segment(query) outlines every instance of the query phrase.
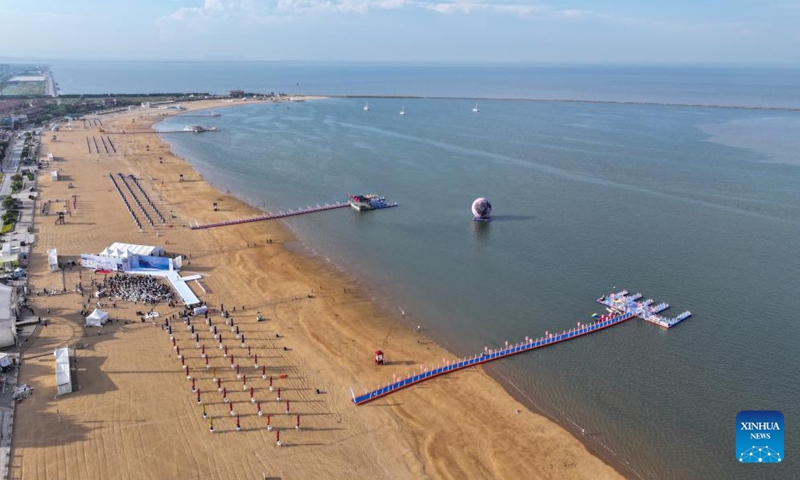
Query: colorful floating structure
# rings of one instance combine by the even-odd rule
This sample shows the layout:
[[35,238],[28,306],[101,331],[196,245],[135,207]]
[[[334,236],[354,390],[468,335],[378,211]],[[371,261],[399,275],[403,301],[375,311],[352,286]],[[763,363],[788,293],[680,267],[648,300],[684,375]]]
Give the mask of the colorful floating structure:
[[207,132],[214,132],[219,131],[217,127],[210,126],[206,126],[194,124],[189,124],[191,125],[186,125],[183,129],[184,132],[200,133]]
[[492,205],[485,197],[481,197],[474,200],[471,208],[473,215],[473,219],[476,221],[482,221],[486,222],[491,220],[492,210]]
[[671,328],[692,315],[691,311],[686,311],[673,318],[657,315],[671,307],[665,302],[655,305],[654,299],[647,299],[642,302],[637,301],[644,296],[640,293],[630,295],[626,290],[620,292],[601,297],[597,301],[613,311],[631,313],[638,317],[667,329]]
[[385,198],[374,194],[360,195],[353,195],[347,194],[350,200],[349,203],[352,208],[358,211],[365,211],[389,208],[398,206],[397,202],[390,203],[386,202]]
[[640,303],[641,294],[630,295],[626,290],[598,298],[597,302],[607,306],[608,313],[603,315],[592,315],[593,322],[588,324],[578,323],[577,327],[557,333],[546,332],[542,337],[534,339],[526,337],[525,342],[509,345],[507,341],[505,347],[497,349],[484,348],[484,352],[465,359],[449,362],[431,369],[420,366],[420,373],[397,379],[392,382],[358,396],[351,390],[352,400],[355,405],[362,405],[395,392],[430,379],[439,376],[492,361],[559,343],[602,330],[622,323],[635,317],[639,317],[649,322],[669,329],[692,314],[687,311],[672,319],[659,316],[658,313],[670,307],[665,303],[654,306],[651,298]]

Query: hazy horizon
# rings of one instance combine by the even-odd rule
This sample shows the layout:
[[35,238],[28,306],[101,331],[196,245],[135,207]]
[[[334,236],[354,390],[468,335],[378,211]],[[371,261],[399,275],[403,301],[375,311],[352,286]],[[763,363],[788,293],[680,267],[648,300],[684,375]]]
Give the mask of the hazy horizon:
[[571,62],[701,64],[800,65],[800,0],[769,0],[757,3],[677,0],[664,6],[626,0],[555,0],[550,2],[457,0],[147,0],[132,2],[30,0],[25,2],[0,1],[0,31],[16,41],[0,45],[0,58],[64,60],[185,61],[400,62]]
[[794,69],[800,68],[800,63],[790,62],[736,62],[676,61],[672,62],[646,61],[614,61],[592,60],[552,61],[523,60],[517,61],[485,60],[460,61],[431,59],[427,60],[391,60],[387,59],[363,60],[351,60],[347,59],[333,60],[273,59],[249,58],[111,58],[99,57],[95,58],[28,56],[0,55],[0,63],[17,64],[47,64],[59,62],[82,63],[253,63],[262,63],[292,65],[335,66],[424,66],[449,67],[470,66],[474,67],[487,66],[535,66],[574,67],[586,66],[599,67],[673,67],[696,68],[761,68]]

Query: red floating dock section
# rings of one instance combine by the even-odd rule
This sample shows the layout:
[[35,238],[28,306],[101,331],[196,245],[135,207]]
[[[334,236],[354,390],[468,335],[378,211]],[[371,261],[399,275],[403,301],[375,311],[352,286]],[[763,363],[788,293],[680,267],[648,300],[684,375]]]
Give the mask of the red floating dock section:
[[313,207],[300,208],[299,210],[290,210],[287,212],[280,212],[275,214],[271,213],[264,215],[236,220],[231,220],[222,222],[191,226],[190,229],[195,230],[206,229],[219,227],[237,225],[254,222],[278,219],[331,210],[349,207],[349,202],[338,202],[331,204],[317,205]]

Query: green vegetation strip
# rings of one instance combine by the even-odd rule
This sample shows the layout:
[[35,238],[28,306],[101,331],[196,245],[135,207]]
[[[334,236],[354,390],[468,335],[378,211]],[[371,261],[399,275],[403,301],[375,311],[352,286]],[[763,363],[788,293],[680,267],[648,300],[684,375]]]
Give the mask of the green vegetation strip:
[[0,91],[0,95],[7,96],[40,96],[45,94],[45,82],[14,82],[4,85]]

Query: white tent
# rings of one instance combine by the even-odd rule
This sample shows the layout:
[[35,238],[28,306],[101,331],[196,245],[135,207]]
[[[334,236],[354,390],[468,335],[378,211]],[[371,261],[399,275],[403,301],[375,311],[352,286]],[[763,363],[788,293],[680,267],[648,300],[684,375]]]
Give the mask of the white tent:
[[0,284],[0,323],[9,323],[9,327],[14,327],[10,323],[15,319],[14,310],[13,299],[14,287],[6,285]]
[[47,249],[48,261],[48,265],[51,272],[59,270],[58,262],[58,258],[57,249]]
[[16,315],[14,287],[0,284],[0,348],[11,346],[16,344]]
[[96,307],[91,314],[85,318],[85,326],[95,326],[100,327],[109,320],[109,314],[97,308]]
[[68,347],[63,347],[55,350],[54,354],[55,356],[56,372],[57,394],[59,395],[72,392],[72,384],[70,366],[69,350]]
[[108,247],[102,251],[99,255],[101,256],[112,257],[118,257],[119,255],[119,251],[114,248],[110,247]]
[[0,348],[12,346],[16,344],[16,336],[15,329],[11,328],[10,326],[0,325]]
[[140,245],[115,242],[99,254],[103,256],[121,257],[125,251],[130,255],[159,256],[164,255],[164,249],[156,246]]

